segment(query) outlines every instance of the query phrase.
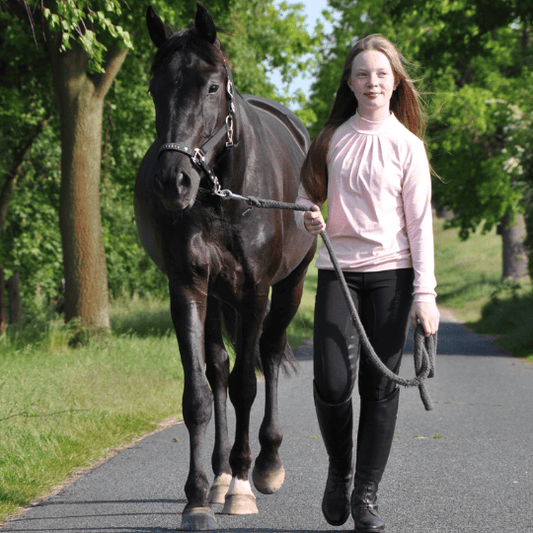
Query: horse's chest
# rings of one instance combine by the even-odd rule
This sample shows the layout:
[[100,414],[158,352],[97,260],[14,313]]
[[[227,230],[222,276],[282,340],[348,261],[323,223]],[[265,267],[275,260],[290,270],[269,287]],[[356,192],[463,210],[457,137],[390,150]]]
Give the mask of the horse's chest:
[[[174,227],[171,233],[172,264],[175,274],[172,279],[186,286],[203,286],[202,290],[219,299],[236,305],[258,286],[268,282],[270,265],[276,263],[276,255],[271,249],[265,255],[262,242],[258,235],[259,231],[254,232],[253,239],[244,231],[241,225],[233,224],[221,219],[207,220],[206,216],[185,225]],[[266,255],[270,261],[260,260],[258,258]]]
[[210,287],[212,291],[221,295],[229,291],[236,293],[242,291],[246,279],[245,270],[241,261],[229,249],[218,249],[213,253],[210,268]]
[[209,293],[222,299],[227,299],[229,294],[237,294],[241,292],[249,275],[244,265],[245,261],[241,253],[236,252],[235,244],[231,239],[220,237],[214,229],[210,234],[204,232],[189,236],[186,242],[182,242],[183,248],[182,256],[184,260],[181,266],[183,270],[192,271],[199,277],[204,279],[207,284]]

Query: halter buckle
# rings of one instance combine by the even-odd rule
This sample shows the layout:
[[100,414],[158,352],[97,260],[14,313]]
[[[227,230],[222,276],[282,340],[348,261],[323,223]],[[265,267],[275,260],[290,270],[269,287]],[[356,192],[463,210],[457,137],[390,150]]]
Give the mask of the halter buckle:
[[193,152],[192,158],[192,162],[198,166],[204,168],[205,166],[205,153],[199,148],[195,148]]

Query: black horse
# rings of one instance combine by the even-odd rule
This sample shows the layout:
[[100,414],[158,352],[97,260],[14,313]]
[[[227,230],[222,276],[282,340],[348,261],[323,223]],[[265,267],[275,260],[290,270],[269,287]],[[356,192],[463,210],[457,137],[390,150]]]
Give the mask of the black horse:
[[[293,202],[297,194],[300,167],[309,143],[306,129],[293,113],[271,100],[235,93],[226,54],[217,36],[217,29],[207,9],[198,1],[195,20],[184,30],[172,33],[150,6],[146,15],[149,34],[157,50],[153,60],[150,90],[155,106],[157,139],[148,151],[140,167],[135,188],[135,214],[140,239],[149,256],[168,277],[172,314],[185,374],[183,413],[190,438],[190,468],[185,487],[187,501],[182,520],[182,529],[210,529],[217,526],[209,502],[225,503],[223,512],[237,515],[258,512],[247,475],[252,462],[249,441],[250,411],[256,395],[256,364],[259,359],[266,385],[266,408],[259,436],[261,447],[252,475],[257,490],[270,494],[281,487],[285,474],[277,451],[283,438],[277,415],[277,386],[279,369],[291,354],[285,331],[299,307],[306,270],[315,252],[316,240],[297,229],[293,210],[257,209],[234,195]],[[211,489],[201,459],[202,442],[214,402],[216,439],[211,460],[215,478]],[[230,445],[226,423],[227,390],[236,412],[235,444]],[[237,355],[231,372],[221,327],[224,320]]]

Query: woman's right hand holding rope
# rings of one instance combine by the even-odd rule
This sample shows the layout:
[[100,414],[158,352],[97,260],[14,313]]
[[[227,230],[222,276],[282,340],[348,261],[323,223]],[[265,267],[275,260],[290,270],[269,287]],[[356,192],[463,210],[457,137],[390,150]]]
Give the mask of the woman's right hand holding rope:
[[326,228],[326,224],[325,222],[319,206],[315,205],[309,210],[304,213],[304,224],[306,229],[309,233],[313,235],[317,235],[323,232]]

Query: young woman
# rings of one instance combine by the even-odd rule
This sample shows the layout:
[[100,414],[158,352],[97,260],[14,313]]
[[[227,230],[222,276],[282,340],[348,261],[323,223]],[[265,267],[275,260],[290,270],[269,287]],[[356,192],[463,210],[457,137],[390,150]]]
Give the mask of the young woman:
[[[300,218],[301,229],[315,235],[327,231],[369,339],[380,359],[395,373],[399,371],[410,316],[414,325],[420,322],[427,336],[437,333],[439,320],[435,289],[430,169],[422,137],[425,126],[418,92],[403,67],[403,59],[392,43],[380,35],[370,35],[355,44],[348,55],[334,104],[327,122],[312,144],[302,169],[302,187],[297,201],[313,208]],[[380,532],[386,528],[378,514],[377,491],[388,459],[394,432],[399,400],[399,388],[375,370],[364,353],[359,357],[360,344],[327,250],[323,245],[319,250],[317,264],[319,270],[314,322],[314,397],[319,425],[329,458],[329,470],[322,506],[325,518],[332,525],[344,525],[351,511],[357,533]],[[352,392],[357,375],[360,403],[353,492]],[[327,199],[328,221],[324,221],[320,208]]]

